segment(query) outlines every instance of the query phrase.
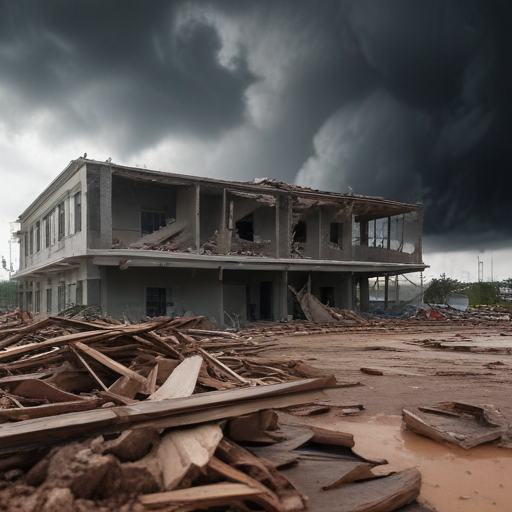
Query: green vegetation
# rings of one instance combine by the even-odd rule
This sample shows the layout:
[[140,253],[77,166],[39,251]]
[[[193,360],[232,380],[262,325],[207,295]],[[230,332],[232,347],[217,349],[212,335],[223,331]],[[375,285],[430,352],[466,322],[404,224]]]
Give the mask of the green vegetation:
[[459,292],[469,297],[469,304],[473,306],[481,304],[490,305],[498,304],[499,288],[499,283],[495,282],[476,282],[468,284],[466,287],[459,290]]
[[443,272],[438,279],[434,278],[430,284],[424,295],[424,301],[427,303],[435,303],[442,304],[446,303],[450,294],[458,291],[463,285],[458,280],[447,277]]
[[[458,293],[468,296],[469,300],[469,305],[472,306],[483,304],[488,305],[493,305],[499,303],[499,288],[500,284],[497,282],[484,282],[462,283],[455,279],[450,278],[443,274],[438,278],[434,278],[425,293],[424,298],[425,302],[432,303],[445,304],[452,293]],[[507,281],[512,282],[512,279]]]
[[3,310],[12,309],[16,307],[18,299],[17,294],[18,290],[18,286],[17,282],[11,281],[0,281],[0,310],[5,311]]

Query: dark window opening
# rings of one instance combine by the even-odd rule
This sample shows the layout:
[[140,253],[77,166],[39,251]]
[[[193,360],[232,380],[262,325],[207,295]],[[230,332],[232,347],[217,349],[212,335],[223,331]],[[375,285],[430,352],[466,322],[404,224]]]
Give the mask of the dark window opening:
[[35,306],[34,311],[35,313],[39,313],[40,311],[41,302],[41,298],[40,283],[36,283],[35,296]]
[[83,281],[79,281],[77,282],[76,293],[76,301],[77,305],[82,305],[83,303]]
[[141,231],[142,235],[150,234],[158,230],[162,227],[166,225],[165,216],[166,215],[162,212],[145,210],[141,210]]
[[82,221],[81,198],[81,192],[79,192],[74,195],[74,210],[75,214],[74,221],[74,232],[77,233],[81,231]]
[[244,240],[250,241],[254,241],[254,224],[253,215],[252,213],[236,222],[235,226],[239,237]]
[[260,320],[273,320],[273,282],[260,282]]
[[41,249],[41,239],[40,226],[40,222],[39,220],[36,224],[35,228],[36,244],[36,252],[39,252]]
[[334,287],[320,287],[319,292],[320,290],[320,301],[324,304],[328,305],[331,307],[335,307],[335,294]]
[[342,244],[343,224],[341,223],[331,223],[330,226],[330,242],[337,245],[340,249],[342,248]]
[[50,288],[49,287],[46,291],[46,309],[47,313],[51,313],[52,311],[52,289]]
[[58,297],[57,296],[58,304],[58,311],[60,312],[64,310],[65,308],[66,300],[65,287],[65,283],[64,285],[63,283],[59,285],[57,289],[57,293]]
[[34,228],[32,227],[29,234],[29,254],[33,254],[34,252],[33,248],[34,234]]
[[27,257],[29,253],[29,244],[28,246],[29,235],[30,234],[26,233],[24,235],[24,251],[25,257]]
[[147,287],[146,290],[146,315],[149,317],[158,317],[166,315],[166,288],[159,288]]
[[58,205],[58,240],[61,240],[65,235],[65,206],[64,202],[63,202]]
[[51,238],[50,239],[51,228],[51,224],[50,215],[46,216],[44,220],[45,230],[45,247],[49,247]]
[[307,225],[305,221],[299,221],[295,226],[293,234],[293,242],[296,243],[303,243],[307,242]]

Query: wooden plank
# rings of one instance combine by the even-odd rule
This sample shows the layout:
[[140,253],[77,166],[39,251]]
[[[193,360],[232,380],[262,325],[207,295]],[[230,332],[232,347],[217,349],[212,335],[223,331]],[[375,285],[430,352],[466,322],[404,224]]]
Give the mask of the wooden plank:
[[87,400],[87,398],[72,394],[61,390],[55,386],[37,379],[27,379],[20,382],[10,383],[4,383],[2,387],[8,389],[11,393],[28,398],[37,398],[46,400],[53,403],[58,402],[65,402]]
[[159,461],[165,490],[172,490],[178,487],[188,486],[199,475],[209,462],[223,436],[222,431],[218,425],[210,423],[190,428],[172,430],[162,438],[155,455]]
[[117,380],[108,388],[108,392],[113,393],[116,395],[129,399],[133,400],[138,392],[140,391],[143,386],[140,382],[136,381],[125,376],[122,376]]
[[177,398],[188,397],[193,393],[201,367],[204,359],[200,356],[196,355],[186,359],[178,366],[174,370],[164,384],[154,393],[149,396],[147,400],[156,401]]
[[105,366],[111,369],[117,373],[139,382],[145,386],[147,382],[147,379],[136,372],[122,365],[116,361],[103,354],[99,351],[88,346],[80,342],[76,342],[72,344],[80,350]]
[[244,500],[253,498],[261,494],[261,490],[239,483],[221,483],[208,485],[192,487],[192,488],[166,492],[143,495],[139,497],[140,502],[147,508],[159,508],[165,506],[193,504],[196,507],[202,507],[229,504],[236,500]]
[[141,389],[141,393],[148,395],[150,395],[156,392],[156,381],[158,373],[158,364],[156,364],[150,372],[147,378],[147,381],[144,387]]
[[67,437],[106,432],[117,432],[132,428],[140,428],[154,424],[159,428],[165,424],[166,427],[206,422],[275,407],[276,404],[287,405],[320,398],[328,379],[309,379],[303,381],[198,394],[185,398],[156,401],[139,402],[134,406],[126,406],[60,415],[42,420],[28,420],[22,423],[3,425],[0,429],[0,450],[14,450],[18,447],[46,441],[57,440]]
[[266,512],[282,512],[285,510],[280,503],[277,495],[264,485],[258,481],[243,472],[236,469],[220,460],[216,457],[212,457],[208,465],[209,468],[219,475],[230,481],[245,484],[256,489],[260,489],[262,494],[255,499],[255,502],[263,507]]
[[240,382],[244,384],[250,383],[250,381],[239,375],[227,366],[210,354],[204,350],[200,347],[196,347],[206,359],[219,368],[222,372]]
[[[388,512],[393,511],[415,500],[419,494],[421,485],[421,475],[417,469],[411,468],[385,477],[344,485],[340,488],[332,489],[327,492],[322,490],[321,486],[331,480],[338,462],[328,463],[317,461],[307,460],[301,462],[296,466],[283,470],[283,474],[302,492],[309,497],[308,505],[310,510],[325,510],[327,495],[329,505],[328,510],[334,512]],[[316,478],[310,478],[313,473]]]
[[87,411],[97,408],[100,402],[99,399],[90,398],[90,399],[48,404],[37,406],[25,407],[21,409],[0,409],[0,422],[7,421],[12,421],[29,420],[37,418],[81,411]]
[[306,508],[304,499],[291,482],[270,463],[264,459],[259,458],[240,446],[224,437],[219,444],[216,454],[218,458],[238,470],[238,468],[250,477],[255,479],[272,490],[278,498],[280,506],[279,510],[288,511],[300,511]]
[[327,444],[352,448],[355,444],[353,435],[349,433],[344,433],[339,431],[329,430],[314,426],[309,426],[313,433],[312,441],[318,443]]
[[104,383],[103,382],[92,369],[89,365],[76,350],[74,347],[70,346],[70,348],[81,364],[84,366],[91,376],[100,386],[104,391],[108,391],[108,389]]

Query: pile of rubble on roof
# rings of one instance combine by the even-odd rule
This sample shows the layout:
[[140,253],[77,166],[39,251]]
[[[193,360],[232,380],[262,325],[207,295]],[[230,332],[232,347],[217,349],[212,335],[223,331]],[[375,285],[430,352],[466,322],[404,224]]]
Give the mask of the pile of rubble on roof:
[[[301,431],[285,425],[280,428],[273,408],[286,408],[311,403],[324,396],[321,389],[337,386],[336,379],[301,362],[256,357],[269,343],[252,340],[234,333],[213,330],[204,317],[156,319],[128,326],[112,319],[88,321],[52,316],[38,322],[0,328],[0,511],[55,512],[174,510],[270,510],[278,512],[306,510],[305,489],[312,503],[324,499],[322,488],[328,489],[335,501],[346,500],[347,510],[381,510],[374,505],[382,502],[390,511],[412,501],[419,493],[421,477],[414,468],[376,480],[371,468],[385,461],[369,461],[354,453],[351,435],[321,429]],[[311,478],[311,471],[324,471],[321,485]],[[353,482],[368,479],[364,492]]]

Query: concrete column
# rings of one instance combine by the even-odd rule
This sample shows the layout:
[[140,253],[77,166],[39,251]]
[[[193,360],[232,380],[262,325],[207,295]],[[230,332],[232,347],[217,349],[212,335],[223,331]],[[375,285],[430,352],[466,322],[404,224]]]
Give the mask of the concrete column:
[[223,271],[222,267],[219,267],[218,277],[219,281],[220,292],[219,303],[220,310],[219,311],[219,316],[220,326],[224,327],[225,323],[224,312],[224,302],[223,275]]
[[388,310],[389,300],[389,277],[387,274],[385,277],[385,284],[384,311],[386,311]]
[[87,244],[88,248],[99,249],[110,249],[112,245],[112,172],[109,166],[91,165],[87,164],[87,189],[86,193],[87,209]]
[[369,286],[368,279],[366,276],[362,276],[359,278],[360,294],[360,302],[361,312],[369,312],[370,307],[369,302]]
[[200,184],[196,184],[195,191],[195,238],[196,252],[199,253],[201,248],[200,237]]
[[282,271],[280,277],[280,281],[278,284],[278,299],[277,301],[278,309],[276,317],[277,318],[287,319],[288,311],[288,271]]

